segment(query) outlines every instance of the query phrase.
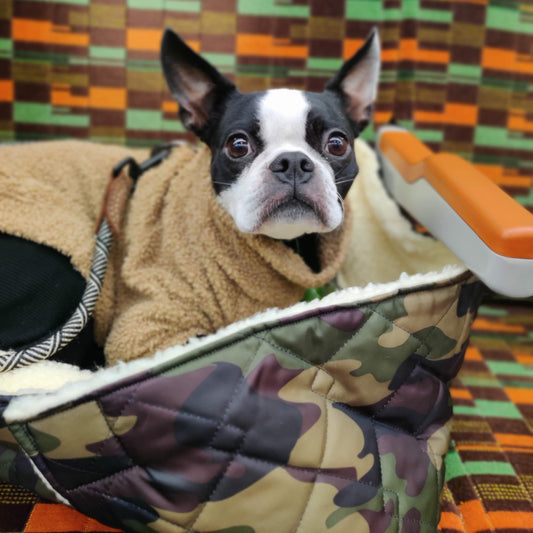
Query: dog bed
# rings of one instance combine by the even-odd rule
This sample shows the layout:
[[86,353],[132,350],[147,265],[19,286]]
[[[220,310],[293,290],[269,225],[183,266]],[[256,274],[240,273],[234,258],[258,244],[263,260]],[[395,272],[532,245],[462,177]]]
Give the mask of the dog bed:
[[374,153],[360,142],[356,150],[361,171],[348,199],[353,213],[350,251],[337,279],[343,288],[323,298],[261,313],[213,333],[144,358],[92,372],[58,362],[45,361],[1,374],[1,479],[25,487],[46,498],[62,501],[109,526],[129,531],[168,531],[254,533],[305,531],[435,531],[440,518],[439,499],[444,480],[443,458],[448,448],[452,400],[447,385],[460,368],[484,286],[442,244],[414,230],[382,188]]

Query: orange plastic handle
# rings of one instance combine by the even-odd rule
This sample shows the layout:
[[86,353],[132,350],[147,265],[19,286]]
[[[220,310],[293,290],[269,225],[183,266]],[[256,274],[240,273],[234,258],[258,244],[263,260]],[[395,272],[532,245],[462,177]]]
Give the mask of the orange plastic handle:
[[412,134],[406,131],[386,131],[381,135],[379,149],[407,182],[413,183],[423,177],[453,209],[494,252],[507,257],[533,259],[533,214],[515,201],[486,176],[467,161],[455,155],[446,153],[435,154]]

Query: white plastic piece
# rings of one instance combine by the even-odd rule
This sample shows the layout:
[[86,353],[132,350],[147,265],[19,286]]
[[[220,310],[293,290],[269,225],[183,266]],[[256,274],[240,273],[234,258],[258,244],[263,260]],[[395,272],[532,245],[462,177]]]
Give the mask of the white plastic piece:
[[442,241],[473,272],[492,290],[505,296],[520,298],[533,296],[533,259],[512,258],[501,255],[493,251],[423,177],[412,183],[408,183],[388,160],[379,150],[379,138],[384,131],[397,130],[401,128],[387,127],[380,130],[376,144],[386,187],[393,198],[435,237]]

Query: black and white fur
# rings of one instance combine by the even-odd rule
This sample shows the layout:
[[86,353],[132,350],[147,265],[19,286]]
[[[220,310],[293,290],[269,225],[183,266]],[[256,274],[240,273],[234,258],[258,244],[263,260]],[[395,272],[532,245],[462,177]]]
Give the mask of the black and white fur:
[[331,232],[343,222],[343,200],[357,174],[358,169],[353,150],[353,141],[370,120],[378,84],[380,64],[379,37],[376,30],[372,31],[364,44],[328,83],[323,93],[306,92],[290,89],[276,89],[246,94],[240,93],[233,83],[192,50],[172,30],[167,29],[163,37],[161,55],[164,74],[173,96],[178,101],[181,122],[210,147],[212,153],[211,174],[214,190],[222,207],[232,216],[238,229],[243,232],[260,234],[290,242],[297,250],[302,245],[307,248],[303,258],[316,270],[320,267],[312,257],[316,234]]

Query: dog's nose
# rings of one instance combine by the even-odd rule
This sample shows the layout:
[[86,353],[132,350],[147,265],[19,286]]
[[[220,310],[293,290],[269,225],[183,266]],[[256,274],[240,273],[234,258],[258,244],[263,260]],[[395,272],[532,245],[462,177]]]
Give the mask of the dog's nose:
[[297,151],[295,152],[285,152],[279,155],[269,166],[269,167],[272,172],[280,181],[288,183],[305,183],[311,178],[315,167],[314,163],[302,152]]

